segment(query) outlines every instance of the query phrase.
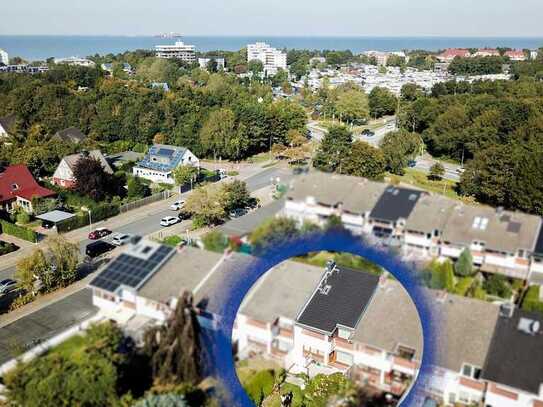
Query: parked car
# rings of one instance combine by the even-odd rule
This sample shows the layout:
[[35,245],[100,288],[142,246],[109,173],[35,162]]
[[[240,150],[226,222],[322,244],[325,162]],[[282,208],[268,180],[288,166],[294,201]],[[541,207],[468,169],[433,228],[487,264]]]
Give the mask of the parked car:
[[99,228],[89,233],[88,238],[91,240],[97,240],[109,235],[113,232],[112,231],[106,228]]
[[226,169],[219,169],[218,168],[217,173],[219,176],[221,180],[227,178],[228,176]]
[[4,295],[8,293],[17,289],[17,281],[12,279],[5,279],[1,281],[0,282],[0,295]]
[[185,205],[185,201],[183,200],[179,200],[175,202],[170,206],[170,208],[171,210],[176,211],[180,210]]
[[463,174],[465,172],[465,168],[460,167],[456,169],[456,172],[459,174]]
[[191,214],[190,213],[183,210],[180,210],[179,214],[178,212],[178,218],[180,222],[184,220],[190,219],[191,218]]
[[248,210],[245,208],[239,208],[230,212],[229,215],[230,218],[237,218],[243,216],[248,213]]
[[128,243],[132,237],[130,234],[120,233],[119,233],[112,237],[111,244],[112,244],[116,246],[123,246],[123,245]]
[[107,242],[103,240],[98,240],[87,245],[85,252],[87,256],[91,258],[95,258],[101,255],[111,251],[115,248],[114,244]]
[[375,134],[374,132],[368,129],[365,129],[362,133],[363,136],[369,138],[373,137]]
[[178,223],[179,222],[179,218],[177,217],[168,216],[161,219],[163,220],[160,221],[160,225],[164,227],[168,227]]
[[416,167],[417,163],[417,161],[413,160],[409,160],[408,163],[408,167],[411,168],[412,168]]

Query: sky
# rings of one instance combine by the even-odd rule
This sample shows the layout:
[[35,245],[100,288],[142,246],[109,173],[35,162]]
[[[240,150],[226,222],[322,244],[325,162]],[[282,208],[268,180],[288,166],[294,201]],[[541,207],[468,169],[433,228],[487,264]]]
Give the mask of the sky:
[[152,35],[164,32],[177,32],[187,36],[194,35],[341,36],[495,36],[543,37],[543,0],[265,0],[35,0],[13,1],[4,0],[0,10],[0,35]]

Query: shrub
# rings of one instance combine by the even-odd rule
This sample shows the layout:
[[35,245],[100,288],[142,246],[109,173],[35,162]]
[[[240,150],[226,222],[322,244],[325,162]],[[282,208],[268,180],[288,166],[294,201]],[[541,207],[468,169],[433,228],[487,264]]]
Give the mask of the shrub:
[[502,298],[509,299],[512,294],[512,290],[511,286],[506,277],[498,274],[494,274],[488,278],[484,283],[483,288],[489,293],[487,294],[498,296]]
[[218,231],[211,231],[202,237],[202,241],[205,249],[214,252],[223,253],[228,246],[228,240],[226,236],[222,232]]
[[532,311],[543,312],[543,302],[540,301],[540,286],[531,286],[527,291],[522,304],[522,309],[528,311]]
[[473,263],[473,259],[471,253],[467,248],[461,254],[456,262],[454,266],[454,270],[457,275],[462,277],[466,277],[474,275]]
[[470,289],[471,287],[472,289],[474,279],[471,277],[464,277],[459,280],[459,281],[454,288],[453,293],[462,296],[466,296],[466,295]]
[[257,373],[251,378],[247,382],[245,385],[245,389],[247,393],[256,406],[260,406],[265,398],[270,394],[273,388],[275,381],[275,379],[273,370],[264,370]]

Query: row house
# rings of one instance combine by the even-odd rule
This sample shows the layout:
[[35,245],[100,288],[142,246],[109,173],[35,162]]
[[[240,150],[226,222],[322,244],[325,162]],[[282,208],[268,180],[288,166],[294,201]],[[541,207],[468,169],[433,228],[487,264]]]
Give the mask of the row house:
[[502,274],[512,278],[524,279],[534,283],[543,282],[543,237],[541,217],[480,205],[470,205],[438,195],[409,188],[393,186],[352,177],[314,173],[296,180],[287,196],[283,214],[297,220],[301,225],[305,220],[322,226],[331,215],[340,216],[345,227],[358,235],[365,235],[369,240],[401,248],[401,253],[423,260],[441,257],[456,260],[465,249],[471,250],[475,266],[485,272]]
[[[416,309],[406,290],[395,280],[328,264],[326,270],[296,262],[287,261],[273,268],[257,281],[240,307],[233,331],[233,340],[239,356],[243,358],[258,354],[271,358],[292,371],[310,374],[341,372],[359,382],[400,397],[408,390],[417,376],[423,352],[422,326]],[[543,316],[476,300],[429,290],[429,300],[439,325],[437,335],[438,340],[432,376],[425,388],[428,395],[445,405],[483,405],[491,407],[540,407],[543,402],[543,363],[541,326]],[[251,256],[234,255],[230,257],[193,248],[172,249],[148,240],[136,238],[110,261],[90,283],[93,294],[93,302],[106,316],[118,320],[162,324],[170,315],[180,294],[186,291],[192,292],[199,307],[205,310],[213,307],[212,287],[225,287],[242,261],[252,262]]]
[[312,172],[307,175],[296,180],[295,186],[288,191],[286,198],[283,214],[298,221],[301,226],[305,221],[324,226],[331,216],[336,216],[340,217],[345,227],[358,235],[362,234],[367,227],[369,214],[385,189],[387,184],[370,181],[366,179],[338,174],[330,175],[317,172]]

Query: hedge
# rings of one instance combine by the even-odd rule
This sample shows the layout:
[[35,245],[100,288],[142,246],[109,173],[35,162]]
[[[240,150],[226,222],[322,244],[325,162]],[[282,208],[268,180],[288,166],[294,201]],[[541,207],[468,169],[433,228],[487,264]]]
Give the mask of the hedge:
[[[110,217],[118,215],[120,212],[120,206],[117,204],[101,204],[91,208],[91,217],[93,223],[106,219]],[[89,215],[87,212],[83,212],[76,215],[76,216],[61,223],[57,227],[58,233],[66,232],[86,226],[89,224]]]
[[32,230],[25,227],[19,226],[15,224],[8,222],[4,220],[0,220],[1,232],[33,243],[36,243],[38,239],[38,234]]
[[539,301],[540,290],[540,286],[530,286],[526,294],[522,303],[522,309],[526,311],[534,311],[543,312],[543,302]]

